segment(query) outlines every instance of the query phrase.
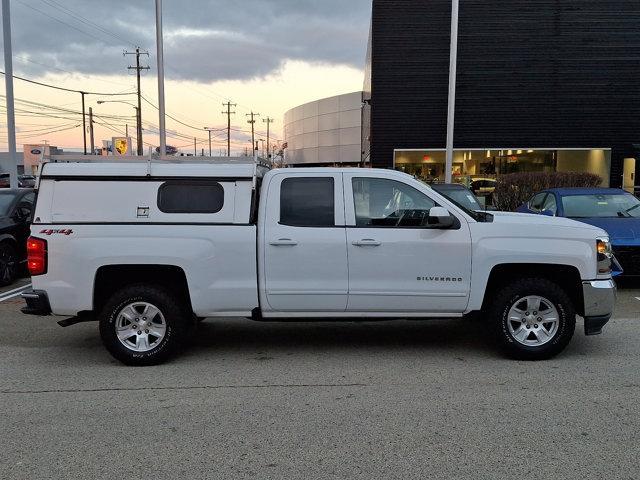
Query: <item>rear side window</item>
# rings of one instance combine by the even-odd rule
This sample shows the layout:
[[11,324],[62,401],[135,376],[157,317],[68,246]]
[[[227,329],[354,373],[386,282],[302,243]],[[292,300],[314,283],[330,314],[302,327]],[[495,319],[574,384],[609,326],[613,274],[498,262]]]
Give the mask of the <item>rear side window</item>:
[[200,181],[169,181],[160,186],[158,193],[158,207],[163,213],[177,214],[181,213],[202,214],[214,214],[220,212],[224,205],[224,189],[222,185],[216,182]]
[[280,224],[299,227],[335,227],[335,211],[334,178],[286,178],[281,185]]

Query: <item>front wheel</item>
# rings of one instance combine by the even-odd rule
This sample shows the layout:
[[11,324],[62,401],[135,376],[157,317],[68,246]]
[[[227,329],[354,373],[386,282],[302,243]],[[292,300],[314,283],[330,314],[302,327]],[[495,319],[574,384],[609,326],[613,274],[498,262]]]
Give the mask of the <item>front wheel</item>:
[[542,360],[551,358],[564,350],[571,340],[575,331],[576,315],[573,304],[566,292],[558,285],[548,280],[540,278],[529,278],[516,281],[498,291],[491,307],[491,317],[497,342],[510,357],[523,360]]
[[104,307],[99,318],[101,338],[108,351],[117,359],[126,365],[137,366],[147,366],[162,363],[178,350],[189,331],[189,317],[183,304],[168,291],[160,287],[141,285],[134,285],[125,288],[114,294]]

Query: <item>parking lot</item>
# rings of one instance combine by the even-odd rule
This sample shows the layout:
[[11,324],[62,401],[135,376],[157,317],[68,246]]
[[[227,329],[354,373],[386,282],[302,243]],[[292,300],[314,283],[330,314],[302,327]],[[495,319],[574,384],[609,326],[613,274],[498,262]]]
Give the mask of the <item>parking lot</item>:
[[95,323],[63,329],[51,318],[28,317],[18,313],[23,301],[16,297],[0,302],[0,479],[69,478],[429,478],[638,478],[640,473],[638,433],[640,429],[640,344],[637,340],[640,317],[640,285],[628,285],[620,293],[616,316],[601,337],[583,337],[581,321],[573,344],[557,359],[539,363],[512,362],[501,358],[487,342],[482,324],[466,320],[411,322],[292,324],[266,324],[232,320],[208,321],[197,331],[195,346],[166,366],[134,369],[120,365],[102,348]]

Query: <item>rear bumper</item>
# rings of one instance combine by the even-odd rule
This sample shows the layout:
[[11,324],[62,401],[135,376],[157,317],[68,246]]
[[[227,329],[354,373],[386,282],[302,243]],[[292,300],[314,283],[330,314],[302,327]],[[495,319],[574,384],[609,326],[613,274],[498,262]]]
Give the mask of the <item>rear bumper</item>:
[[26,301],[26,306],[21,309],[22,313],[30,315],[47,316],[52,313],[48,297],[45,291],[38,290],[30,290],[22,293],[21,297]]
[[585,326],[585,335],[596,335],[602,333],[602,329],[610,319],[612,317],[617,296],[617,288],[614,280],[583,281],[584,312]]

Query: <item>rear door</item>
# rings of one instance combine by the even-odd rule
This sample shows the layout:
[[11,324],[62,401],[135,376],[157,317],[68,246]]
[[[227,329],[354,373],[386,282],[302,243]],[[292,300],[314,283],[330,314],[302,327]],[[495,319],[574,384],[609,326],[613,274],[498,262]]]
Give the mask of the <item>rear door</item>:
[[264,278],[264,289],[269,309],[278,312],[345,312],[347,303],[348,281],[347,255],[342,178],[342,173],[316,173],[310,174],[301,172],[274,175],[267,186],[266,205],[263,221],[264,228],[261,243]]

